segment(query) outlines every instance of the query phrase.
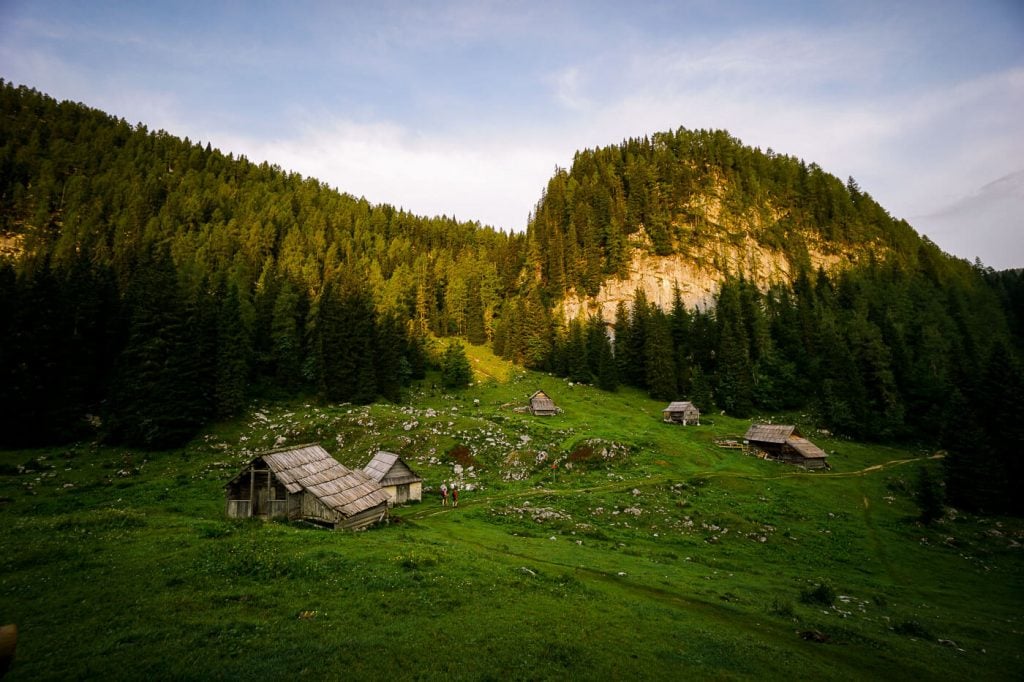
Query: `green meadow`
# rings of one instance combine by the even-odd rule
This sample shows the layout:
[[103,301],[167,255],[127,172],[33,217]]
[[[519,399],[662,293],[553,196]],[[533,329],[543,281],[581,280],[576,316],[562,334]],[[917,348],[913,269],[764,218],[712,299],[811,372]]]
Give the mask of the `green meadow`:
[[[434,377],[414,387],[403,404],[324,405],[309,401],[252,404],[242,418],[210,428],[182,450],[151,452],[81,443],[61,448],[0,453],[0,622],[19,625],[17,657],[6,679],[509,679],[1021,679],[1024,644],[1024,526],[1019,519],[979,517],[951,509],[933,526],[919,525],[912,492],[921,467],[940,468],[941,452],[852,442],[818,432],[807,414],[760,416],[796,424],[830,455],[830,472],[807,472],[718,445],[742,436],[750,422],[707,413],[698,427],[662,424],[661,404],[632,389],[609,393],[513,367],[471,346],[478,381],[468,390],[446,394]],[[394,510],[390,524],[357,534],[328,531],[303,524],[226,519],[223,485],[261,449],[316,441],[349,467],[362,467],[378,448],[398,452],[425,480],[424,501]],[[544,389],[564,411],[549,419],[516,412],[534,390]],[[442,507],[436,490],[443,480],[462,489],[459,507]]]

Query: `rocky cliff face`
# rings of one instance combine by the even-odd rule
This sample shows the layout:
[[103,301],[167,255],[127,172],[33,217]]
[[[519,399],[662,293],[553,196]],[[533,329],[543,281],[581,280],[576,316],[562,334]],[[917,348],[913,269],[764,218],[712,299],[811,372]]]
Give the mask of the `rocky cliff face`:
[[[671,307],[675,288],[679,289],[683,302],[687,307],[705,309],[713,305],[721,284],[727,277],[741,275],[764,290],[777,283],[790,283],[795,275],[795,267],[784,252],[766,247],[747,235],[742,239],[722,242],[702,248],[693,253],[660,257],[651,254],[644,244],[634,244],[627,275],[606,280],[595,297],[582,297],[574,292],[561,301],[560,309],[566,320],[573,319],[581,314],[590,315],[601,313],[607,322],[614,320],[616,307],[621,301],[629,305],[638,289],[643,290],[649,302],[667,310]],[[872,245],[864,245],[856,250],[841,254],[829,254],[820,248],[808,247],[807,254],[811,269],[816,270],[820,267],[831,271],[852,265],[866,256]]]
[[638,289],[644,290],[649,302],[666,310],[671,307],[675,288],[679,289],[684,304],[689,308],[706,309],[713,306],[721,284],[728,277],[742,276],[764,290],[778,283],[791,283],[800,264],[812,271],[822,268],[830,272],[851,266],[873,254],[881,256],[891,249],[878,242],[846,243],[842,245],[824,242],[811,230],[798,230],[787,249],[767,246],[762,236],[783,217],[783,213],[768,202],[738,213],[727,208],[723,199],[729,187],[720,177],[703,192],[690,197],[687,207],[688,218],[682,228],[678,227],[673,256],[655,256],[653,246],[642,230],[631,236],[631,255],[626,276],[606,279],[596,296],[588,297],[571,292],[562,301],[560,307],[565,320],[573,319],[582,313],[587,315],[601,313],[606,321],[612,322],[618,302],[630,303]]

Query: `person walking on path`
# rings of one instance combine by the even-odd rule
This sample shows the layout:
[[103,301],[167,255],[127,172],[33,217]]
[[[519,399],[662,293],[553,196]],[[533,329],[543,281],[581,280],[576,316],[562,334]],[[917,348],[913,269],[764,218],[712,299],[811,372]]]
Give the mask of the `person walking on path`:
[[457,486],[453,483],[451,490],[452,499],[453,503],[453,507],[458,507],[458,490]]
[[441,492],[442,506],[447,506],[448,502],[448,489],[446,484],[442,482],[440,489]]

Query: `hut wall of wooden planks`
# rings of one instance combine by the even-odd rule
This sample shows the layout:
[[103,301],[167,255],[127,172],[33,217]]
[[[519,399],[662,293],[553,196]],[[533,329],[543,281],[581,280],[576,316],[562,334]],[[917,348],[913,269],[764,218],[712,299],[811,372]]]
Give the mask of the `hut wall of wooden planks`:
[[558,414],[558,409],[551,398],[542,390],[538,390],[529,397],[529,408],[532,415],[539,416],[552,416]]
[[422,500],[422,479],[396,454],[380,450],[364,468],[364,473],[379,484],[389,499],[389,506],[400,505],[409,502]]
[[686,401],[674,401],[667,406],[663,411],[663,421],[667,423],[675,423],[685,425],[699,425],[700,411],[692,402]]
[[388,498],[379,485],[360,470],[353,471],[337,462],[319,445],[313,444],[270,451],[256,456],[247,467],[226,484],[227,516],[234,518],[252,517],[300,519],[338,529],[359,530],[382,520],[387,517]]

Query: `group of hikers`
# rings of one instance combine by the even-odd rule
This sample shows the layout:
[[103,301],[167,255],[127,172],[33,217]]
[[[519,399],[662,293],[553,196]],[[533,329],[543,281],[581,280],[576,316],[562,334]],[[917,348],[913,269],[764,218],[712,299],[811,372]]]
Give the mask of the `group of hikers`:
[[449,493],[451,494],[452,506],[457,507],[458,505],[458,487],[453,483],[449,489],[446,483],[442,483],[440,489],[442,505],[447,507],[449,500]]

